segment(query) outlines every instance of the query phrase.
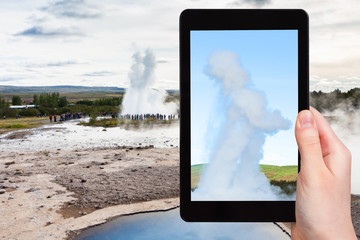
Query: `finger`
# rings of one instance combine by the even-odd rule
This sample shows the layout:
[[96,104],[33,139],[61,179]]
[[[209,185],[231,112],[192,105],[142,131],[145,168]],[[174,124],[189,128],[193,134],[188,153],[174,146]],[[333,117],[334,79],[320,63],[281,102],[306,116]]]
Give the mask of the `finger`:
[[321,146],[324,162],[331,173],[335,174],[349,174],[351,165],[351,158],[349,150],[345,146],[336,135],[326,120],[316,109],[311,107],[310,110],[313,114],[316,123],[318,127]]
[[295,240],[300,239],[298,237],[296,225],[296,222],[291,222],[291,239],[293,240]]
[[309,174],[315,176],[321,171],[321,173],[325,165],[323,159],[319,135],[317,125],[313,115],[309,110],[302,110],[298,115],[295,127],[295,134],[297,142],[301,157],[301,173],[309,176]]

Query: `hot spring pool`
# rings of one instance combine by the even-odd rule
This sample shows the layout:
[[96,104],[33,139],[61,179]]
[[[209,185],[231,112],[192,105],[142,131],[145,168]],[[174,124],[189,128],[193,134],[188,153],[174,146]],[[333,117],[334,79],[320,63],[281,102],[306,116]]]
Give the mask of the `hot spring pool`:
[[235,240],[239,240],[243,239],[248,240],[264,240],[269,239],[274,240],[287,240],[291,238],[273,223],[187,223],[182,220],[179,215],[179,208],[165,212],[145,213],[128,216],[123,216],[115,219],[105,224],[88,229],[84,231],[74,239],[79,240],[154,240]]

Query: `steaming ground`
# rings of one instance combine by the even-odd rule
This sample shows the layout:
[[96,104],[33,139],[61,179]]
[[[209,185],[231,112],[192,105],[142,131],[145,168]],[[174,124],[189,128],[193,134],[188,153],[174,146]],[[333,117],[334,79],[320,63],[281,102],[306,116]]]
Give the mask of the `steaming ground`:
[[[221,99],[224,103],[225,112],[218,114],[227,116],[222,125],[216,131],[221,132],[217,138],[214,153],[209,159],[209,164],[200,181],[199,187],[192,195],[193,200],[268,200],[289,199],[281,194],[281,190],[277,187],[271,186],[264,174],[259,170],[259,163],[263,158],[263,148],[266,138],[275,134],[281,130],[286,130],[290,128],[291,122],[283,117],[279,110],[273,110],[268,104],[265,94],[260,91],[253,88],[253,84],[247,72],[245,72],[239,63],[237,54],[229,51],[215,52],[209,57],[208,66],[206,66],[205,71],[209,78],[213,80],[220,91]],[[213,131],[210,127],[208,131]]]
[[50,150],[63,150],[76,149],[99,148],[104,148],[124,146],[145,146],[152,145],[156,148],[169,148],[179,146],[179,125],[175,122],[169,126],[144,130],[127,130],[116,127],[107,129],[100,127],[89,127],[77,125],[81,120],[72,120],[63,123],[47,125],[37,128],[26,130],[21,130],[0,135],[0,151],[9,150],[17,151]]
[[351,190],[352,194],[356,194],[360,195],[360,173],[359,175],[360,167],[360,151],[359,147],[360,139],[360,109],[355,110],[345,111],[341,109],[332,112],[328,112],[324,114],[329,122],[331,126],[337,135],[344,143],[348,147],[352,154],[352,183]]

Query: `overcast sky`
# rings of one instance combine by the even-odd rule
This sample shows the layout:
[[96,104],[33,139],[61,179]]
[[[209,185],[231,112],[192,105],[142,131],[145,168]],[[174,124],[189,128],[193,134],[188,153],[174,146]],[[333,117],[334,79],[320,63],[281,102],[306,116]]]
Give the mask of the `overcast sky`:
[[310,68],[311,90],[331,91],[336,88],[344,90],[360,86],[360,2],[356,0],[319,0],[315,1],[305,0],[232,0],[224,1],[188,0],[173,0],[169,1],[159,0],[106,0],[100,1],[86,0],[53,1],[43,0],[2,0],[0,7],[0,85],[70,85],[127,87],[129,82],[127,75],[131,65],[131,56],[136,51],[142,51],[147,48],[153,49],[157,59],[156,77],[157,81],[155,88],[178,89],[179,82],[178,71],[178,20],[180,12],[187,8],[304,8],[310,15]]

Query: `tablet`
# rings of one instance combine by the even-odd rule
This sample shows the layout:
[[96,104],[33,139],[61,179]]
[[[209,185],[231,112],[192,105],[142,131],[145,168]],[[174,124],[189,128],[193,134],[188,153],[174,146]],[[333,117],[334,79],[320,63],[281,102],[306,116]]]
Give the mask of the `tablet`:
[[308,16],[304,10],[184,10],[180,17],[180,139],[180,216],[186,221],[241,221],[252,222],[295,221],[296,180],[300,165],[300,158],[294,134],[294,126],[298,112],[309,107],[309,63]]

